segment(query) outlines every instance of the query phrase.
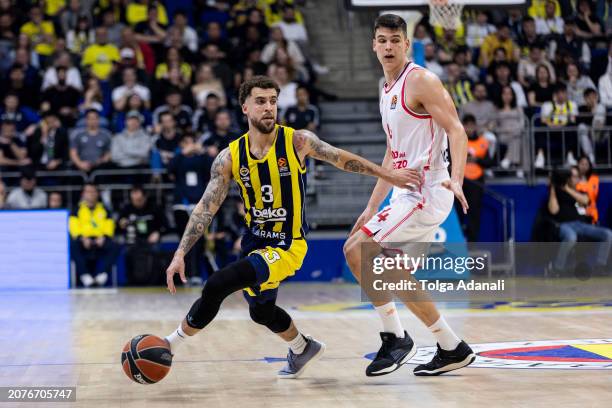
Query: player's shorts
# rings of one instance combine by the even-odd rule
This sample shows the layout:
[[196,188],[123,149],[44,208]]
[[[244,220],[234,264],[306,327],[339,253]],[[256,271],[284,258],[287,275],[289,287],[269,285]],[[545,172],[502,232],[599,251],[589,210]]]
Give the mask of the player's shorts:
[[384,248],[399,248],[398,244],[410,242],[432,242],[439,226],[448,216],[452,208],[454,200],[454,194],[439,183],[448,178],[448,174],[445,170],[437,174],[428,174],[429,178],[437,175],[439,180],[433,181],[422,187],[421,192],[403,194],[393,198],[389,204],[371,218],[361,229],[376,242]]
[[305,239],[302,238],[298,239],[293,239],[289,247],[267,246],[264,248],[254,250],[248,253],[248,257],[254,265],[257,273],[257,287],[244,289],[247,301],[258,300],[253,298],[259,298],[264,299],[271,296],[276,297],[276,289],[283,280],[290,276],[294,275],[296,271],[300,269],[307,252],[307,244]]

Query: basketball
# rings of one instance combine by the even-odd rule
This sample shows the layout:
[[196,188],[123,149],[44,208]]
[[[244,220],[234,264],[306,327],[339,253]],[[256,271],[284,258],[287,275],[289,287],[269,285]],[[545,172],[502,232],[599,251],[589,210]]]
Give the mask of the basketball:
[[152,384],[161,380],[167,375],[170,370],[172,359],[172,355],[165,340],[153,335],[146,334],[136,336],[126,343],[122,351],[121,358],[121,364],[126,375],[132,380],[141,384]]

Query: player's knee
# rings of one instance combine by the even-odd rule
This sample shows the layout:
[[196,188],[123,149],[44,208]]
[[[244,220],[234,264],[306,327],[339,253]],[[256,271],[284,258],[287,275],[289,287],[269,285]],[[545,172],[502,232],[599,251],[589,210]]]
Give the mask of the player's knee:
[[263,306],[261,307],[249,307],[249,311],[252,321],[258,324],[266,326],[274,319],[275,312],[273,308]]
[[350,262],[358,258],[359,254],[359,242],[348,239],[345,243],[343,247],[343,250],[345,258]]
[[210,300],[216,299],[222,301],[225,297],[225,287],[220,273],[215,273],[207,280],[202,290],[202,297]]

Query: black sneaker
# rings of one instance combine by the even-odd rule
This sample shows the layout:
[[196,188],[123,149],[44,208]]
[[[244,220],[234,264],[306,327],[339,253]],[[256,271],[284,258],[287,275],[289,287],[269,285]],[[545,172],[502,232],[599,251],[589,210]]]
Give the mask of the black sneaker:
[[382,345],[372,362],[366,369],[366,376],[378,376],[388,374],[396,370],[411,359],[415,355],[417,350],[411,337],[404,330],[404,338],[397,338],[395,334],[386,332],[381,332]]
[[418,365],[414,370],[414,374],[418,376],[435,376],[467,366],[475,360],[476,356],[471,348],[462,340],[455,349],[450,351],[442,349],[438,343],[437,346],[437,351],[430,363]]

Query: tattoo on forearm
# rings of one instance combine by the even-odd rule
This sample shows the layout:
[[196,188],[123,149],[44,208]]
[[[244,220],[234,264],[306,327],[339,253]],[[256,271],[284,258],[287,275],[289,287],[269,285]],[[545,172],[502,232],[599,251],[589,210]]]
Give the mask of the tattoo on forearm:
[[339,153],[338,149],[321,140],[312,132],[304,129],[299,131],[298,143],[298,144],[308,142],[309,146],[311,150],[311,156],[317,159],[336,165],[339,160]]
[[351,172],[365,174],[372,174],[372,170],[365,165],[361,162],[357,160],[352,159],[347,161],[344,165],[344,170]]
[[227,194],[229,186],[229,180],[224,173],[225,166],[229,165],[230,156],[228,149],[224,149],[216,158],[211,168],[211,178],[200,201],[191,214],[188,224],[179,245],[179,249],[186,254],[206,231],[210,224],[214,215],[224,200]]

